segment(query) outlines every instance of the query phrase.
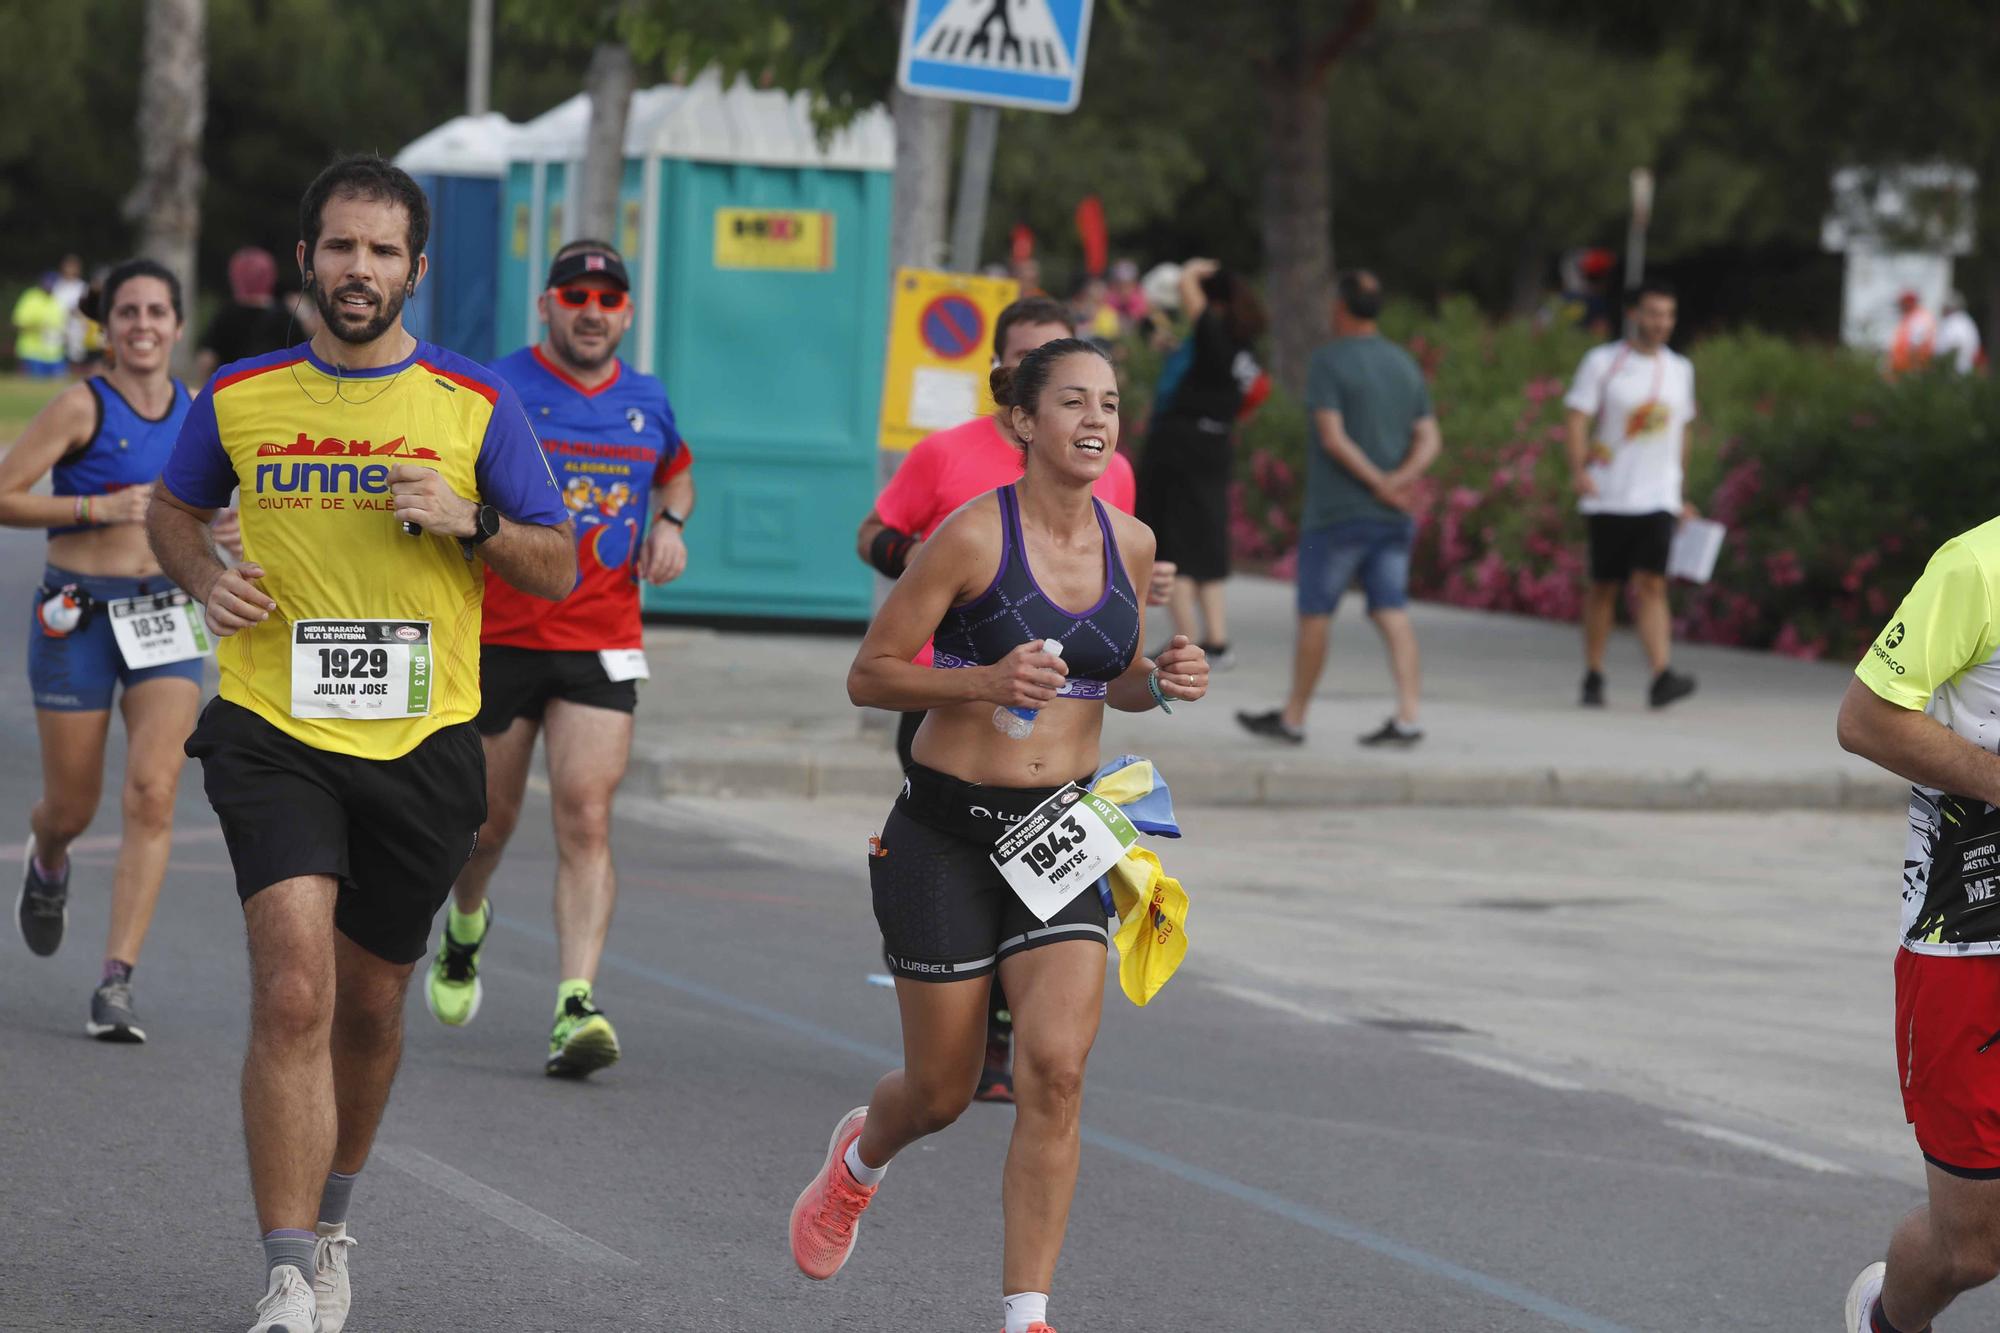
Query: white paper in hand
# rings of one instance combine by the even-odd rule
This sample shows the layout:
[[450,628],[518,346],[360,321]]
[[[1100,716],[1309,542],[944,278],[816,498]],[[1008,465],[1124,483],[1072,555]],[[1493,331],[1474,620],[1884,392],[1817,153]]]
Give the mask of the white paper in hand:
[[1713,574],[1727,530],[1723,524],[1711,520],[1695,518],[1683,521],[1678,527],[1670,548],[1667,570],[1669,576],[1700,584],[1708,582]]

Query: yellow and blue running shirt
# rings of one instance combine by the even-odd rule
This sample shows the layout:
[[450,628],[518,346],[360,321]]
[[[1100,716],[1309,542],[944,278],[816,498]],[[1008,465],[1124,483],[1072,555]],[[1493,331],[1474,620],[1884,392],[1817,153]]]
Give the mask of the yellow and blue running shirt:
[[[1999,518],[1950,540],[1939,549],[1855,671],[1856,676],[1880,698],[1908,709],[1922,711],[1988,753],[2000,749],[2000,530]],[[1903,946],[1917,953],[1941,955],[2000,954],[2000,811],[1980,799],[1913,785],[1902,887]]]
[[[483,567],[448,537],[407,535],[394,515],[388,474],[400,462],[437,469],[458,496],[494,506],[514,522],[555,527],[569,514],[515,392],[480,364],[421,340],[410,357],[391,366],[341,371],[315,357],[308,344],[224,366],[191,409],[161,481],[172,495],[194,508],[221,508],[239,485],[244,558],[266,570],[259,586],[278,606],[269,619],[220,642],[221,694],[314,748],[377,760],[399,758],[442,727],[471,720],[478,710]],[[371,719],[294,717],[292,707],[292,622],[317,619],[379,619],[429,622],[432,679],[427,711],[418,716]]]

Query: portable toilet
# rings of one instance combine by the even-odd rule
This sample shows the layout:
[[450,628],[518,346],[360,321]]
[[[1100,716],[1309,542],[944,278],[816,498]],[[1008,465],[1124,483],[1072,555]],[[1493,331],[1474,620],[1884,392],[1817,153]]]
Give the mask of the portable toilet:
[[521,128],[498,113],[456,117],[412,142],[396,155],[395,162],[417,179],[429,198],[432,216],[427,252],[430,263],[428,276],[406,305],[405,326],[419,336],[484,363],[495,358],[498,341],[495,319],[499,311],[500,196],[514,136]]
[[[662,379],[694,456],[699,511],[688,527],[689,571],[671,586],[645,589],[646,609],[698,615],[860,621],[870,615],[873,575],[853,554],[853,535],[876,490],[878,408],[887,326],[894,130],[886,113],[877,107],[821,141],[806,96],[725,84],[712,70],[686,86],[660,86],[635,93],[628,122],[616,237],[635,285],[635,322],[620,355]],[[541,337],[535,302],[552,253],[572,235],[589,102],[580,95],[520,127],[505,182],[499,266],[501,353]]]

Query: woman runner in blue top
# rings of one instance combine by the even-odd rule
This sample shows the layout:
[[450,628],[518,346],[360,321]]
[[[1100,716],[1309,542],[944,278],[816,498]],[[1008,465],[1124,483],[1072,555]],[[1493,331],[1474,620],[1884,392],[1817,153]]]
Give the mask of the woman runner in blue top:
[[[107,370],[61,392],[36,416],[0,463],[0,526],[48,529],[47,569],[21,610],[29,619],[29,675],[35,699],[44,791],[32,811],[16,920],[31,951],[44,957],[57,951],[66,923],[70,844],[90,825],[99,804],[113,692],[121,682],[128,754],[122,800],[123,835],[112,878],[112,902],[104,965],[85,1032],[106,1041],[144,1041],[132,1004],[131,981],[167,866],[182,747],[199,711],[204,651],[165,662],[173,647],[141,643],[166,638],[177,594],[153,560],[143,523],[153,484],[164,467],[190,403],[189,390],[169,374],[170,357],[184,330],[181,290],[170,270],[138,258],[115,267],[83,311],[106,329]],[[129,664],[113,630],[114,609],[126,628],[138,665]],[[51,476],[53,494],[30,493],[44,476]]]
[[[847,680],[856,705],[929,713],[916,735],[904,788],[871,851],[871,886],[900,1008],[906,1064],[878,1082],[869,1103],[838,1122],[820,1171],[795,1203],[790,1226],[794,1259],[810,1278],[831,1278],[851,1253],[856,1225],[892,1158],[911,1143],[952,1123],[971,1100],[984,1056],[988,978],[999,970],[1014,1014],[1017,1120],[1005,1167],[1003,1289],[1007,1333],[1047,1333],[1046,1301],[1076,1184],[1083,1070],[1099,1024],[1107,942],[1105,909],[1089,886],[1044,917],[1029,909],[990,862],[996,841],[1071,781],[1087,786],[1097,768],[1104,705],[1135,712],[1204,695],[1209,669],[1202,649],[1177,636],[1156,663],[1141,656],[1143,597],[1155,556],[1152,532],[1136,519],[1095,502],[1091,490],[1118,445],[1117,384],[1110,362],[1093,345],[1068,337],[1033,350],[1016,369],[993,371],[993,392],[1025,449],[1022,480],[968,502],[927,540],[874,619]],[[1033,714],[1032,731],[1016,740],[996,725],[996,706]],[[934,634],[935,669],[910,661]]]

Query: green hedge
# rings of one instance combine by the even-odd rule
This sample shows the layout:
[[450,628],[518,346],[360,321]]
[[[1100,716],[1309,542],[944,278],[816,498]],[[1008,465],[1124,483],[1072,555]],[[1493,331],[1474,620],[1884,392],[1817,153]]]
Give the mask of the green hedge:
[[[1753,332],[1710,338],[1692,348],[1700,409],[1687,488],[1689,500],[1731,529],[1711,584],[1676,587],[1677,633],[1691,640],[1767,648],[1803,658],[1858,656],[1939,543],[2000,513],[1999,382],[1936,371],[1888,384],[1870,360],[1836,347],[1804,346]],[[1583,530],[1569,489],[1561,436],[1562,392],[1590,340],[1574,329],[1489,323],[1468,301],[1454,301],[1433,315],[1395,308],[1384,329],[1414,352],[1430,377],[1446,445],[1423,500],[1412,580],[1416,595],[1466,606],[1575,619],[1584,578]],[[1241,434],[1231,533],[1239,559],[1282,576],[1291,572],[1307,439],[1304,408],[1280,391]],[[1128,362],[1127,387],[1143,398],[1155,359],[1135,351]]]

